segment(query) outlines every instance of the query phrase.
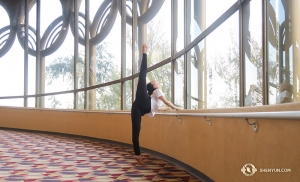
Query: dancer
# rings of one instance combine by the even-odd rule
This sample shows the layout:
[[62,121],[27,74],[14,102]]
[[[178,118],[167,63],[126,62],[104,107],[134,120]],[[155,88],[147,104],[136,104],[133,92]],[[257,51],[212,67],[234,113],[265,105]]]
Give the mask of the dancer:
[[[139,144],[139,137],[141,126],[141,117],[146,114],[150,117],[153,117],[158,110],[168,110],[171,108],[177,110],[180,110],[180,108],[175,106],[165,98],[160,85],[158,81],[152,81],[146,85],[147,63],[147,52],[148,48],[147,44],[143,44],[142,49],[143,57],[141,65],[140,70],[135,100],[132,105],[131,111],[132,129],[132,139],[134,150],[135,155],[134,157],[140,165],[145,165],[141,157],[140,149]],[[169,108],[161,108],[164,102]]]

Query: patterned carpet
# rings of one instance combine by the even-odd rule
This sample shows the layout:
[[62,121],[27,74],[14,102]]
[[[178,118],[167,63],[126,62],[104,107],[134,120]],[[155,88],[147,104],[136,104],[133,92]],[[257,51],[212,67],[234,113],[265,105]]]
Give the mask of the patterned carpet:
[[146,164],[145,166],[139,166],[133,158],[133,153],[132,149],[121,146],[83,138],[76,138],[76,137],[20,131],[8,130],[0,130],[0,182],[5,181],[43,182],[52,182],[61,181],[65,182],[80,181],[95,181],[99,182],[118,181],[178,181],[199,182],[199,180],[182,169],[166,161],[152,155],[146,153],[142,153],[143,159]]

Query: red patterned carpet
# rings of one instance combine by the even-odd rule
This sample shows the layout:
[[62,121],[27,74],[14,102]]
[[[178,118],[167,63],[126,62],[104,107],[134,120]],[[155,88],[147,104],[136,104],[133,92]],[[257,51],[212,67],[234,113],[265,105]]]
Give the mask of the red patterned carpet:
[[199,180],[182,169],[166,161],[152,155],[146,153],[142,153],[146,166],[139,166],[133,158],[133,153],[132,149],[121,146],[83,138],[79,138],[68,136],[64,136],[52,134],[44,134],[31,132],[8,130],[0,130],[0,182],[5,181],[43,182],[51,182],[94,181],[100,182],[135,181],[178,181],[199,182]]

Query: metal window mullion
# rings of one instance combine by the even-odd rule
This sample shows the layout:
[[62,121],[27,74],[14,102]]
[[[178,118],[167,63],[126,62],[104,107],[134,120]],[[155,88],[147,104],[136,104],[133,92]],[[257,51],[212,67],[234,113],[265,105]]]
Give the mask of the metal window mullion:
[[239,63],[240,63],[239,68],[239,74],[240,78],[239,83],[240,84],[239,91],[239,97],[240,103],[239,101],[239,106],[242,107],[244,106],[245,86],[245,55],[244,57],[243,35],[244,31],[243,30],[243,6],[240,6],[239,9],[239,58],[240,56]]
[[[121,79],[126,77],[126,1],[122,1],[121,11],[122,9],[121,18]],[[122,81],[121,84],[121,110],[124,110],[126,107],[126,85],[124,81]]]
[[[74,76],[74,90],[76,90],[78,87],[77,80],[77,71],[78,55],[78,22],[79,9],[78,2],[79,1],[75,0],[74,3],[74,36]],[[77,93],[76,91],[74,93],[74,95],[73,108],[76,109],[78,108]]]
[[[133,0],[132,3],[132,74],[133,76],[136,72],[137,68],[136,69],[135,58],[135,49],[137,29],[137,0]],[[132,82],[132,101],[136,100],[135,99],[135,81],[133,77]]]
[[29,20],[28,22],[29,17],[29,13],[28,4],[29,6],[28,0],[25,0],[25,23],[24,21],[25,31],[24,48],[24,107],[27,107],[28,105],[28,97],[27,99],[28,91],[28,26]]
[[175,52],[176,42],[175,40],[178,34],[177,28],[178,22],[178,17],[177,19],[178,11],[177,12],[178,4],[178,0],[175,0],[171,1],[171,57],[173,56]]
[[[191,4],[190,6],[191,2],[189,1],[184,1],[184,50],[185,48],[184,57],[184,106],[183,106],[185,110],[187,107],[187,75],[187,52],[186,48],[188,44],[187,41],[188,41],[188,37],[187,37],[189,33],[187,30],[189,25],[187,25],[188,21],[187,20],[189,11],[186,9],[190,8]],[[191,19],[188,20],[191,21]]]
[[263,65],[263,105],[268,105],[269,103],[269,95],[268,82],[269,84],[268,77],[268,52],[267,33],[267,0],[262,0],[262,37],[263,51],[262,49]]
[[177,16],[176,18],[174,17],[178,15],[177,7],[178,9],[178,0],[175,0],[171,2],[171,29],[172,27],[171,32],[171,86],[171,102],[174,103],[175,101],[175,94],[174,96],[175,90],[174,86],[175,78],[175,72],[174,74],[175,69],[173,57],[174,53],[175,55],[176,40],[178,33],[178,29],[177,31],[178,25],[178,20]]
[[[36,2],[37,6],[36,13],[37,11],[36,18],[36,94],[40,94],[41,90],[41,74],[40,70],[41,68],[40,45],[40,10],[40,0],[37,0]],[[41,102],[41,97],[36,97],[35,106],[36,107],[38,108],[41,107],[40,100]]]
[[[89,0],[85,0],[85,67],[84,80],[85,88],[89,87],[89,35],[90,29],[89,31],[90,26],[89,15]],[[89,95],[87,90],[85,90],[84,109],[89,109]]]
[[[191,109],[191,70],[191,51],[185,51],[184,62],[184,89],[184,108],[187,109]],[[195,9],[193,10],[194,14],[186,14],[187,17],[189,17],[189,31],[186,31],[186,32],[189,37],[187,37],[186,43],[189,42],[189,44],[192,40],[191,30],[191,26],[190,25],[192,21],[196,21],[195,18]],[[196,6],[195,1],[193,5],[193,7],[191,3],[186,7],[188,8],[186,12],[189,13],[192,11],[190,10]]]
[[187,76],[188,76],[187,74],[188,70],[187,57],[187,53],[185,53],[184,56],[184,107],[183,105],[184,109],[187,109],[187,95],[188,91],[187,88],[188,90],[188,85]]

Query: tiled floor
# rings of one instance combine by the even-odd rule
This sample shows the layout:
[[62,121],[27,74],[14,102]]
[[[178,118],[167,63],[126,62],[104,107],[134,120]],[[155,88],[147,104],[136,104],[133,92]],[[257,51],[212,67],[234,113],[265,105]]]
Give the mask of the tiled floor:
[[21,131],[9,130],[0,130],[0,181],[22,181],[27,182],[50,181],[48,182],[61,181],[67,182],[76,181],[95,181],[99,182],[116,181],[178,181],[199,182],[199,180],[180,168],[166,161],[149,154],[142,153],[146,166],[137,165],[133,157],[133,153],[132,149],[112,144],[82,138],[78,138],[51,134],[45,134]]

